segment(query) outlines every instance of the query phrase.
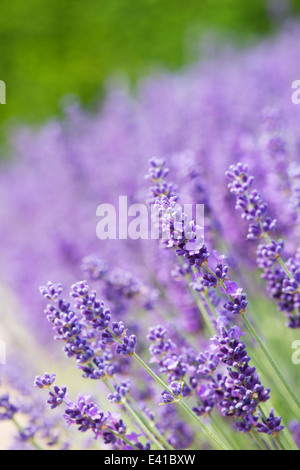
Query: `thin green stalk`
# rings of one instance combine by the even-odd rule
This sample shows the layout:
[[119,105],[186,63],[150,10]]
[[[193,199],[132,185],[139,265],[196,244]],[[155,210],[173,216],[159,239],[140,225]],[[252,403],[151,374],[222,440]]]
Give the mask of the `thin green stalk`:
[[130,397],[129,401],[132,403],[135,408],[139,411],[141,420],[145,423],[145,424],[152,432],[163,445],[169,450],[174,450],[174,448],[169,444],[165,438],[158,430],[155,425],[155,423],[151,424],[148,423],[146,418],[147,418],[145,414],[141,409],[137,403]]
[[[276,446],[278,444],[281,449],[282,450],[286,450],[285,447],[282,442],[280,437],[275,435],[274,434],[273,438],[275,442]],[[259,410],[262,416],[265,421],[267,420],[267,417],[262,407],[262,405],[259,405]]]
[[[248,329],[254,338],[270,364],[282,383],[289,394],[297,406],[300,409],[300,402],[295,393],[292,389],[283,375],[267,349],[260,338],[254,327],[245,313],[243,313],[242,316],[245,322]],[[223,281],[221,283],[222,286],[226,293],[226,287]],[[228,295],[229,299],[234,303],[234,298],[230,295]],[[210,273],[214,275],[213,271],[207,268]]]
[[[11,420],[20,432],[24,432],[24,430],[23,428],[17,421],[13,416],[11,419]],[[35,449],[40,451],[45,450],[42,447],[37,444],[33,438],[30,438],[30,441],[33,446]]]
[[[160,450],[165,450],[164,448],[148,428],[143,422],[138,414],[131,406],[125,398],[121,402],[121,403],[125,408],[127,411],[134,419],[138,425],[148,438],[156,444]],[[114,392],[114,389],[106,378],[105,380],[104,378],[103,382],[107,387],[110,391]]]
[[[292,274],[289,270],[285,264],[285,263],[281,257],[280,256],[276,258],[281,267],[282,267],[287,275],[290,279],[293,279],[293,275]],[[264,237],[267,242],[267,243],[271,244],[272,242],[271,238],[270,237],[267,233],[264,232]],[[262,224],[261,227],[262,229]]]
[[116,436],[119,439],[123,441],[133,448],[135,450],[141,450],[139,449],[124,436],[126,435],[121,435],[116,432],[112,431],[114,430],[109,429],[109,432]]
[[155,445],[161,450],[165,450],[164,446],[160,443],[152,431],[151,433],[148,428],[140,417],[126,400],[125,399],[122,403],[123,405],[126,409],[133,417],[136,421],[139,426],[144,432],[149,439],[152,440]]
[[201,299],[197,293],[192,289],[190,287],[188,282],[188,288],[192,295],[204,321],[205,326],[208,332],[211,337],[215,336],[216,332],[212,324],[212,322],[206,309]]
[[242,315],[247,327],[259,346],[272,367],[280,379],[285,388],[297,406],[299,409],[300,407],[300,402],[296,395],[290,386],[281,372],[270,354],[267,349],[264,345],[254,327],[248,318],[246,314]]
[[[189,275],[185,275],[185,278],[187,282],[187,285],[188,289],[193,297],[200,313],[202,317],[206,328],[210,336],[214,336],[216,332],[215,331],[208,313],[202,301],[199,296],[190,286],[190,284],[191,280]],[[181,257],[178,257],[178,260],[182,267],[184,263]]]
[[216,437],[193,412],[185,402],[186,401],[179,400],[178,403],[197,423],[219,447],[223,450],[229,450],[226,445]]
[[256,442],[260,449],[265,451],[266,450],[267,450],[264,445],[256,434],[252,429],[250,432],[250,433],[253,438]]
[[278,444],[281,449],[282,450],[286,450],[285,447],[282,442],[279,436],[277,436],[274,438],[275,440]]
[[[189,407],[183,400],[173,397],[178,400],[178,404],[186,411],[209,436],[220,448],[224,450],[228,450],[226,446],[210,431],[198,417]],[[167,384],[158,376],[155,373],[135,352],[133,356],[137,361],[151,376],[157,383],[159,383],[162,388],[166,389],[173,395]]]
[[225,433],[221,426],[219,425],[218,420],[214,417],[212,413],[209,416],[212,422],[218,431],[228,443],[230,447],[234,450],[236,450],[235,444],[231,441],[230,437],[230,433],[225,434]]
[[216,319],[218,318],[218,315],[215,308],[210,299],[207,293],[205,294],[205,298],[211,311]]
[[299,450],[299,449],[291,433],[291,432],[287,426],[282,431],[282,435],[284,438],[285,443],[289,446],[290,446],[291,450]]

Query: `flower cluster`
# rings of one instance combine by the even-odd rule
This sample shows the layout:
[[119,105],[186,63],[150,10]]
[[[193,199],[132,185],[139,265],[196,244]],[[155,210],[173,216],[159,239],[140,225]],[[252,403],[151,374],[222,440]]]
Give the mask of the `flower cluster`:
[[[0,212],[1,267],[0,282],[9,307],[9,287],[13,291],[29,324],[38,328],[40,342],[49,345],[49,321],[67,356],[75,360],[85,380],[77,400],[70,401],[66,387],[55,385],[55,374],[46,374],[35,379],[35,387],[46,390],[48,404],[54,418],[63,410],[68,429],[63,430],[74,446],[82,441],[87,448],[102,448],[103,443],[116,450],[183,449],[246,446],[272,448],[292,447],[291,436],[281,432],[285,424],[270,405],[270,395],[286,422],[296,416],[289,400],[299,406],[296,375],[279,371],[273,352],[271,315],[260,304],[261,290],[255,272],[255,252],[270,294],[287,317],[291,328],[300,328],[300,289],[299,210],[299,115],[286,102],[286,86],[297,72],[299,33],[298,28],[273,40],[241,55],[234,54],[234,63],[228,62],[228,55],[194,67],[178,76],[165,75],[142,82],[134,99],[124,90],[111,89],[100,110],[91,116],[73,105],[61,122],[51,122],[34,133],[22,129],[14,139],[17,158],[0,173],[1,199],[6,201]],[[119,194],[126,194],[131,204],[147,199],[140,183],[150,154],[163,155],[165,159],[151,158],[147,178],[151,185],[149,201],[156,212],[161,243],[139,240],[99,240],[95,235],[95,201],[104,201],[116,207]],[[31,391],[16,401],[14,384],[21,388],[25,373],[21,371],[0,394],[0,419],[16,425],[17,448],[65,447],[54,422],[50,422]],[[32,294],[32,287],[43,279],[59,278],[67,285],[77,279],[82,258],[84,271],[89,280],[72,285],[70,300],[62,298],[62,285],[49,283],[40,290],[48,302],[45,319],[40,317],[41,300]],[[182,204],[189,203],[205,205],[205,245],[202,224]],[[267,387],[269,362],[275,375],[271,392]],[[264,198],[256,189],[245,161],[250,161],[257,188],[263,188]],[[299,441],[299,423],[293,423],[291,429],[295,442]],[[239,162],[228,171],[230,194],[227,190],[224,174],[231,162]],[[147,363],[145,333],[149,328],[150,359]],[[257,311],[256,319],[247,302],[254,297]],[[224,86],[216,90],[214,77],[216,70]],[[94,392],[99,389],[101,403],[87,395]],[[285,339],[283,334],[275,345],[283,348]],[[249,336],[241,338],[246,324]],[[16,232],[23,244],[14,243]],[[107,397],[109,403],[105,409],[101,401]],[[231,210],[234,197],[238,211]],[[248,224],[248,237],[241,235]],[[170,169],[174,182],[167,180]],[[267,330],[255,332],[262,324]],[[90,435],[97,440],[90,446]],[[46,163],[51,157],[51,170]],[[84,258],[89,252],[98,254]]]
[[[198,267],[205,263],[209,255],[207,248],[203,245],[204,241],[203,234],[203,228],[196,224],[193,219],[184,213],[183,209],[178,203],[178,194],[165,189],[173,186],[173,183],[168,183],[166,179],[169,171],[164,160],[158,160],[161,171],[161,177],[158,179],[149,178],[152,183],[151,190],[153,196],[158,195],[151,201],[158,212],[160,216],[162,239],[166,241],[168,247],[175,248],[178,255],[186,258],[190,266]],[[149,171],[151,174],[153,163],[157,159],[151,159],[150,162],[151,167]]]
[[[240,328],[236,326],[227,330],[221,325],[220,332],[220,336],[214,336],[213,342],[215,353],[221,363],[227,365],[227,377],[222,379],[222,388],[224,394],[220,402],[221,412],[226,416],[234,416],[241,418],[242,422],[238,426],[240,430],[249,431],[253,426],[258,427],[257,420],[253,421],[252,418],[257,411],[259,404],[267,401],[270,397],[270,389],[265,389],[261,383],[255,368],[249,366],[250,358],[247,352],[246,345],[239,340],[243,333]],[[264,432],[260,426],[259,432]],[[245,425],[243,428],[243,421]]]
[[8,394],[5,394],[0,396],[0,421],[8,420],[12,419],[17,412],[18,412],[18,408],[13,404],[10,402],[10,398]]
[[[162,162],[153,161],[149,178],[156,189],[151,195],[152,199],[158,199],[163,195],[174,196],[177,186],[189,193],[187,198],[184,193],[181,201],[205,204],[205,239],[208,249],[234,246],[229,255],[237,260],[240,268],[247,267],[253,256],[252,250],[241,235],[241,225],[236,214],[232,214],[231,200],[227,196],[223,176],[232,161],[250,161],[259,187],[263,187],[273,218],[278,218],[277,233],[288,241],[286,245],[289,255],[299,243],[299,213],[297,190],[299,183],[299,164],[297,160],[299,116],[294,107],[287,105],[286,91],[298,71],[296,46],[299,40],[299,28],[290,26],[272,41],[238,54],[233,52],[233,62],[221,54],[209,62],[199,63],[179,74],[165,74],[142,81],[133,98],[126,86],[119,88],[112,84],[103,104],[91,115],[77,105],[66,108],[64,118],[47,123],[36,130],[24,128],[13,134],[12,145],[13,158],[9,162],[1,165],[1,199],[7,202],[0,213],[0,235],[2,250],[0,280],[10,286],[22,304],[22,314],[36,326],[41,341],[51,341],[46,322],[39,321],[42,302],[36,297],[29,294],[28,286],[38,285],[41,279],[62,279],[64,286],[71,282],[82,258],[90,253],[99,253],[99,241],[95,236],[95,201],[103,201],[116,205],[117,195],[127,194],[131,200],[140,202],[140,184],[149,155],[164,155],[168,167],[175,170],[175,186],[168,183],[161,188],[160,180],[166,180],[166,171]],[[135,264],[135,273],[144,270],[143,258],[149,253],[148,244],[137,242],[133,244],[115,240],[114,244],[103,240],[100,254],[108,261],[127,270],[130,264]],[[157,272],[157,253],[154,249],[152,255],[147,258],[149,269]],[[215,80],[216,72],[225,86],[215,94]],[[13,242],[11,233],[19,233],[22,244]],[[51,158],[51,172],[46,163]],[[45,206],[50,208],[45,216]],[[141,256],[134,257],[138,250]]]
[[[91,430],[96,440],[101,437],[105,444],[113,445],[115,449],[119,449],[129,448],[144,449],[144,447],[139,441],[140,436],[131,434],[130,441],[126,438],[127,426],[118,414],[102,411],[89,395],[80,395],[74,403],[68,399],[67,390],[66,386],[60,387],[55,384],[52,390],[51,386],[55,380],[55,374],[46,374],[42,377],[37,376],[34,383],[37,388],[49,388],[49,398],[47,402],[52,410],[62,405],[65,409],[63,414],[68,427],[75,425],[80,432],[85,433]],[[130,384],[124,381],[120,386],[116,386],[116,393],[109,396],[109,400],[113,403],[120,403],[130,390]],[[47,383],[46,387],[42,384]],[[128,447],[129,442],[132,446]],[[51,376],[51,381],[48,380]]]
[[129,392],[131,387],[131,383],[128,381],[124,382],[123,382],[119,385],[115,385],[115,392],[109,394],[108,396],[108,400],[113,403],[121,403],[123,399],[127,396]]
[[127,313],[131,305],[130,301],[133,300],[141,303],[141,306],[147,310],[151,310],[153,309],[158,298],[158,293],[155,289],[150,289],[131,273],[120,268],[116,268],[109,270],[102,259],[97,256],[94,255],[83,258],[82,268],[83,272],[87,273],[92,280],[97,281],[102,281],[103,285],[102,293],[106,300],[112,304],[114,309],[114,315],[122,317]]
[[111,322],[111,314],[109,309],[105,307],[104,303],[96,298],[96,291],[91,291],[86,281],[80,281],[72,286],[70,295],[75,299],[73,309],[70,303],[58,297],[62,293],[61,284],[55,285],[50,283],[39,289],[46,299],[51,299],[52,303],[47,306],[45,313],[56,334],[55,339],[65,341],[64,351],[68,357],[75,357],[79,367],[83,372],[84,377],[96,380],[105,378],[114,375],[117,369],[116,361],[110,350],[111,346],[117,343],[115,350],[116,355],[129,356],[135,352],[136,340],[134,335],[127,337],[123,322]]
[[165,160],[153,157],[150,161],[150,167],[148,173],[145,177],[147,179],[152,183],[151,190],[151,196],[148,202],[154,202],[164,196],[171,199],[176,196],[174,189],[174,184],[167,182],[166,178],[170,170],[166,166]]
[[284,247],[284,241],[281,239],[277,241],[271,239],[270,234],[276,225],[276,221],[267,215],[268,206],[263,200],[261,195],[255,190],[250,193],[248,192],[254,181],[254,177],[248,175],[248,166],[239,162],[236,166],[232,165],[226,175],[233,181],[229,185],[230,192],[236,196],[236,208],[242,210],[242,217],[250,222],[248,239],[260,238],[264,238],[267,243],[259,245],[257,251],[257,264],[263,271],[262,278],[267,281],[267,289],[271,296],[277,301],[279,310],[285,313],[289,320],[288,326],[294,329],[300,327],[300,257],[298,253],[284,262],[282,255]]
[[[183,344],[176,344],[171,338],[167,337],[167,329],[159,325],[158,326],[150,328],[148,338],[151,342],[151,345],[149,349],[151,356],[150,362],[158,365],[160,372],[165,374],[170,385],[171,391],[174,387],[175,392],[173,398],[182,394],[183,397],[187,396],[191,393],[191,389],[187,384],[183,382],[192,370],[192,365],[195,359],[195,353],[190,347]],[[170,392],[165,391],[166,398]],[[180,389],[180,393],[176,392],[177,388]]]
[[174,403],[180,399],[182,398],[182,383],[172,382],[171,382],[169,387],[171,391],[165,390],[161,393],[162,399],[162,404],[167,404]]
[[251,190],[251,187],[254,181],[254,177],[248,175],[248,166],[245,164],[239,163],[236,165],[232,165],[226,174],[232,181],[228,186],[231,192],[236,198],[236,209],[241,210],[242,212],[242,217],[250,223],[247,239],[259,239],[269,234],[276,226],[276,220],[266,216],[266,214],[268,207],[261,195],[257,190]]
[[[150,349],[153,361],[159,364],[161,372],[165,373],[171,382],[170,386],[171,392],[165,390],[162,394],[164,403],[172,403],[187,390],[187,396],[194,389],[198,403],[194,410],[198,416],[210,414],[216,405],[223,416],[233,416],[239,420],[236,426],[241,432],[248,432],[255,428],[259,432],[268,432],[275,435],[284,427],[280,425],[282,419],[274,417],[272,410],[268,421],[259,419],[258,411],[259,404],[268,401],[270,397],[270,389],[265,389],[261,383],[255,368],[249,366],[250,359],[245,344],[239,341],[243,333],[237,325],[226,329],[224,325],[228,323],[229,318],[218,317],[218,321],[220,325],[220,336],[216,336],[212,339],[214,348],[197,358],[191,353],[186,356],[176,354],[176,345],[171,341],[165,339],[166,331],[161,325],[151,330],[148,337],[154,343]],[[220,256],[213,270],[209,253],[205,265],[200,264],[193,279],[200,278],[200,289],[195,282],[193,288],[200,293],[220,287],[222,292],[227,294],[229,299],[223,309],[233,315],[241,315],[245,313],[248,305],[247,296],[229,277],[229,266],[220,262]],[[255,190],[249,200],[248,192],[255,178],[247,176],[248,167],[239,163],[236,167],[232,166],[228,175],[234,181],[229,185],[230,189],[237,197],[237,207],[243,209],[245,219],[252,221],[251,236],[255,233],[255,224],[259,225],[265,235],[275,226],[275,222],[265,218],[267,206]],[[172,208],[175,200],[164,195],[158,202],[159,205],[163,204],[165,208]],[[172,381],[184,378],[188,370],[191,375],[190,380],[191,388]],[[227,374],[217,371],[219,364],[225,364],[227,368]],[[178,256],[185,256],[185,251],[176,250]],[[172,236],[168,246],[173,246]],[[173,212],[172,221],[177,220]],[[208,382],[203,384],[203,378]],[[176,226],[174,222],[174,235]]]
[[[13,435],[13,442],[11,446],[11,450],[33,450],[50,449],[54,447],[56,449],[65,449],[69,448],[69,442],[65,438],[58,425],[58,417],[55,413],[50,416],[43,402],[33,393],[32,386],[28,381],[25,373],[26,367],[19,358],[18,364],[10,363],[7,371],[2,374],[1,381],[1,388],[9,389],[9,393],[5,392],[0,394],[0,421],[11,422],[11,427],[16,429]],[[55,374],[45,374],[45,377],[37,377],[35,384],[37,388],[49,388],[54,382],[55,378]]]
[[84,396],[80,395],[76,402],[68,403],[65,412],[65,420],[68,425],[76,425],[80,432],[86,432],[90,429],[94,434],[96,439],[97,438],[102,435],[105,443],[116,443],[117,439],[126,433],[126,427],[122,420],[112,419],[109,413],[105,413],[101,410],[98,407],[89,396]]

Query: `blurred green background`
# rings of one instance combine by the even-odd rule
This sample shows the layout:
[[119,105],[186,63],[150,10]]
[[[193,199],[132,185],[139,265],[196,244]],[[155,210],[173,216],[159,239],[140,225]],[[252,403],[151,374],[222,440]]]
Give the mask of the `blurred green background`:
[[[293,14],[300,10],[300,0],[252,0],[248,2],[241,0],[140,0],[31,0],[1,0],[0,23],[0,42],[1,54],[0,79],[5,81],[7,86],[7,105],[0,105],[0,124],[7,120],[11,124],[18,122],[40,122],[49,116],[58,114],[60,110],[60,98],[67,94],[76,94],[84,104],[91,105],[101,94],[105,80],[112,75],[121,74],[129,76],[132,82],[138,77],[147,73],[154,66],[162,66],[173,69],[181,66],[195,57],[187,45],[207,31],[215,31],[238,39],[241,45],[246,40],[272,32],[283,18],[285,6],[289,5],[289,10]],[[278,9],[277,16],[270,14],[270,5],[273,10]]]

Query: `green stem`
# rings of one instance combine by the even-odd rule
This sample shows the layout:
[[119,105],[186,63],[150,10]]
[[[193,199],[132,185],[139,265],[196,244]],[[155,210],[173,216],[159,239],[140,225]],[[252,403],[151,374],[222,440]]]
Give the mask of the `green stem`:
[[155,423],[151,424],[148,423],[147,420],[148,419],[143,411],[134,400],[130,396],[130,401],[137,410],[139,411],[141,419],[144,423],[151,431],[164,446],[169,450],[174,450],[174,449],[167,441],[164,436],[160,433],[156,427]]
[[267,349],[264,345],[254,327],[251,323],[246,314],[242,315],[247,327],[259,346],[272,367],[278,376],[287,391],[297,406],[299,409],[300,407],[300,402],[299,400],[281,372],[270,354]]
[[[264,345],[254,327],[251,323],[245,312],[242,316],[245,322],[248,329],[255,339],[257,343],[280,380],[297,406],[300,409],[300,402],[296,395],[288,383],[275,362],[267,349]],[[225,282],[221,282],[222,287],[226,292],[226,287],[224,283]],[[230,295],[228,295],[229,299],[234,303],[234,298]],[[214,273],[209,269],[208,269],[210,273]]]
[[[282,267],[287,275],[290,279],[293,279],[293,275],[292,274],[289,270],[285,264],[285,263],[281,257],[280,256],[276,258],[281,267]],[[267,243],[271,244],[272,242],[271,238],[270,237],[267,233],[264,233],[264,237],[267,242]],[[262,229],[262,224],[261,227]]]
[[266,450],[265,446],[263,444],[259,438],[253,430],[251,430],[250,433],[255,441],[256,441],[257,444],[261,450]]
[[[42,447],[37,444],[33,438],[30,438],[30,441],[33,446],[35,449],[40,451],[45,450]],[[23,427],[19,424],[15,418],[13,417],[11,420],[20,432],[24,432],[24,431]]]
[[225,433],[222,428],[219,424],[217,419],[212,415],[214,414],[210,414],[209,416],[214,425],[218,431],[228,443],[230,447],[234,450],[236,450],[235,444],[231,441],[230,437],[230,433],[225,434]]
[[[204,323],[209,335],[212,336],[210,337],[215,336],[215,331],[212,325],[212,323],[208,313],[200,297],[195,290],[190,287],[190,283],[191,281],[190,276],[186,273],[185,277],[187,284],[188,289],[193,297],[197,307],[203,319]],[[178,257],[178,260],[181,266],[185,265],[184,264],[182,257]]]
[[210,318],[208,313],[202,301],[199,296],[193,289],[189,288],[190,291],[194,298],[196,304],[201,314],[204,321],[205,326],[208,332],[211,337],[215,336],[216,332],[212,324],[211,318]]
[[139,426],[149,439],[161,450],[166,450],[163,446],[157,439],[153,432],[150,432],[148,428],[140,417],[126,400],[125,399],[122,403],[123,405],[126,409],[133,417],[136,421]]
[[178,403],[197,423],[219,447],[223,450],[228,450],[228,448],[215,436],[193,412],[185,402],[179,399]]
[[280,438],[278,437],[280,436],[276,437],[275,436],[275,441],[280,445],[278,446],[282,449],[280,450],[286,450]]
[[[169,450],[174,450],[174,448],[169,444],[165,438],[159,431],[156,427],[154,421],[152,425],[149,423],[147,415],[145,413],[131,396],[129,397],[131,398],[127,397],[127,402],[134,407],[137,411],[141,420],[142,420],[144,424],[149,430],[149,432],[153,433],[162,444]],[[117,380],[113,379],[114,382],[117,386]],[[109,383],[109,381],[107,385],[107,386],[111,387]],[[110,389],[113,391],[113,388]]]
[[[138,414],[131,406],[126,399],[125,397],[121,402],[121,403],[125,408],[127,411],[133,418],[141,429],[150,440],[157,445],[160,450],[165,450],[164,448],[144,423]],[[106,385],[109,390],[113,392],[115,391],[113,387],[110,383],[108,379],[103,379],[103,383]]]
[[[210,431],[198,417],[188,406],[183,400],[179,399],[178,403],[197,423],[222,450],[228,450],[226,446]],[[135,352],[133,356],[137,361],[162,388],[167,389],[172,396],[174,395],[166,383],[158,376],[155,373]]]
[[119,433],[112,431],[114,430],[109,429],[109,432],[113,434],[119,439],[123,441],[133,448],[135,450],[140,450],[132,443],[123,435],[117,434]]
[[210,299],[207,293],[205,294],[205,298],[207,302],[209,307],[215,318],[216,319],[218,319],[218,315],[215,308]]
[[292,450],[299,450],[299,449],[291,433],[291,432],[287,426],[286,426],[284,430],[282,432],[282,436],[283,436],[286,443],[291,449]]
[[[181,407],[183,407],[188,414],[192,417],[209,436],[212,439],[218,444],[218,446],[224,450],[227,450],[227,447],[210,431],[208,429],[202,422],[194,412],[190,409],[186,403],[177,397],[174,396],[171,390],[165,382],[158,376],[155,373],[143,360],[135,351],[132,355],[135,359],[146,371],[162,388],[167,390],[173,396],[175,400],[177,400]],[[114,339],[122,345],[122,340],[116,337],[110,328],[107,328],[106,331],[109,332]]]

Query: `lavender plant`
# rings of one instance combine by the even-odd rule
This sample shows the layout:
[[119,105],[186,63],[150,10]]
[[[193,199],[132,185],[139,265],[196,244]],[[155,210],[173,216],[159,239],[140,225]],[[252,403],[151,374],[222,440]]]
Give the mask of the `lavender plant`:
[[[242,52],[228,51],[207,59],[179,74],[162,74],[140,82],[134,99],[126,88],[111,86],[101,108],[91,115],[74,105],[65,110],[64,120],[46,124],[36,131],[21,129],[13,135],[14,160],[2,166],[0,174],[0,197],[5,201],[0,210],[0,238],[1,242],[0,291],[4,323],[10,324],[11,312],[20,312],[21,322],[13,321],[12,338],[24,321],[49,357],[56,353],[52,343],[49,322],[54,330],[55,340],[62,344],[67,360],[59,359],[55,372],[35,377],[35,388],[45,390],[48,411],[39,401],[32,385],[26,395],[15,387],[26,368],[8,384],[2,381],[0,391],[0,420],[13,425],[16,432],[13,448],[82,448],[123,450],[234,449],[296,449],[299,445],[299,374],[288,356],[290,345],[296,337],[300,322],[299,291],[299,113],[286,94],[299,69],[299,26],[291,25],[277,37]],[[159,228],[164,240],[99,240],[96,236],[96,207],[103,202],[117,206],[119,195],[127,195],[128,204],[147,202],[160,214]],[[204,230],[183,209],[184,203],[205,204]],[[281,328],[281,318],[273,313],[273,299],[288,319],[288,329]],[[147,177],[151,194],[142,183],[149,155],[163,155],[163,159],[152,157]],[[42,301],[35,293],[42,282],[41,293],[49,303],[42,318]],[[257,265],[262,271],[271,301],[256,274]],[[62,284],[72,286],[69,299],[63,297]],[[41,364],[33,364],[28,373],[33,377]],[[6,306],[12,294],[17,302],[8,310]],[[227,190],[225,172],[229,167],[230,186]],[[47,283],[47,279],[61,279],[63,284]],[[60,361],[67,372],[61,381]],[[84,380],[77,379],[75,364]],[[53,360],[44,369],[53,370]],[[238,211],[233,211],[234,198]]]
[[285,262],[282,257],[284,247],[284,242],[282,239],[275,241],[270,236],[276,226],[277,221],[266,215],[268,207],[257,190],[249,191],[254,181],[254,176],[248,176],[248,166],[239,163],[235,166],[231,166],[227,176],[233,180],[229,185],[230,192],[236,196],[236,209],[242,210],[242,217],[250,222],[249,230],[247,238],[250,240],[255,239],[264,239],[267,244],[259,244],[257,252],[257,264],[263,271],[262,278],[267,281],[267,289],[271,296],[277,301],[279,310],[284,312],[289,319],[288,326],[291,328],[300,328],[300,276],[299,251]]
[[285,238],[287,258],[294,254],[299,243],[299,209],[297,205],[297,186],[299,114],[287,95],[298,71],[298,52],[296,47],[299,37],[299,29],[295,24],[290,26],[271,42],[265,42],[241,53],[233,52],[229,62],[225,52],[193,66],[181,75],[162,74],[140,82],[135,100],[125,87],[110,86],[104,104],[91,116],[76,105],[67,107],[63,121],[53,121],[36,130],[22,128],[12,135],[13,159],[9,164],[2,164],[0,177],[1,199],[5,201],[0,213],[0,235],[2,250],[0,273],[1,282],[10,288],[21,301],[23,318],[39,324],[38,331],[44,341],[50,342],[46,321],[39,323],[41,301],[30,293],[49,278],[58,278],[68,285],[80,278],[80,260],[91,253],[100,252],[105,261],[126,270],[131,264],[134,276],[146,270],[139,259],[145,259],[149,270],[157,272],[155,261],[157,254],[154,245],[150,248],[139,241],[133,244],[99,242],[95,236],[95,213],[97,205],[103,202],[116,204],[119,195],[128,195],[131,202],[141,202],[140,184],[149,155],[163,155],[176,176],[176,183],[192,202],[204,203],[206,207],[206,239],[209,249],[214,248],[227,254],[234,268],[253,267],[253,247],[245,242],[242,222],[232,212],[232,202],[228,197],[223,181],[225,171],[233,161],[251,161],[258,186],[263,188],[272,219],[279,215],[277,228],[279,238]]

